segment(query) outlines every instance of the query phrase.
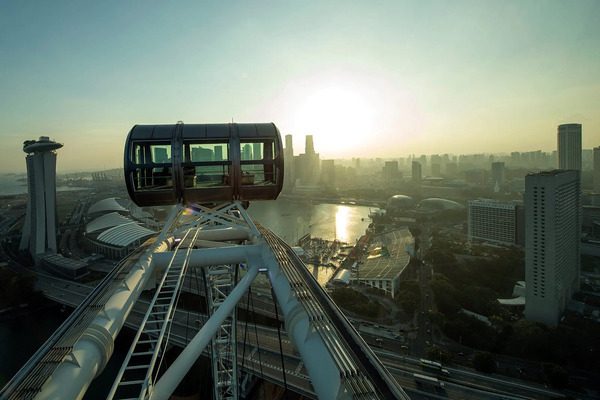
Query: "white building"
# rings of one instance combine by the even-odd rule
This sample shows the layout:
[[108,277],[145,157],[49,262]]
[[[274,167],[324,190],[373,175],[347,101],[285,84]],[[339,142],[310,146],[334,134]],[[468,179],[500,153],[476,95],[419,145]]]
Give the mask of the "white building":
[[43,135],[38,141],[32,140],[25,141],[22,150],[28,154],[26,158],[29,196],[27,206],[27,210],[19,250],[28,250],[36,262],[43,255],[47,253],[54,254],[57,250],[56,232],[57,228],[56,203],[56,150],[64,146],[51,140]]
[[353,282],[380,289],[393,298],[398,292],[400,280],[401,276],[410,262],[410,258],[414,255],[414,238],[407,227],[403,227],[394,231],[382,234],[374,237],[369,247],[368,255],[357,268],[354,275],[351,280]]
[[580,219],[581,212],[579,171],[571,170],[556,170],[527,175],[525,196],[526,228],[526,300],[525,315],[527,319],[544,323],[551,326],[557,325],[571,297],[579,288],[580,252]]
[[476,239],[510,245],[515,244],[516,240],[517,212],[517,202],[504,202],[487,199],[473,200],[468,202],[468,237],[469,241]]
[[582,167],[582,124],[564,124],[558,126],[557,140],[558,156],[558,169],[571,169],[581,171]]

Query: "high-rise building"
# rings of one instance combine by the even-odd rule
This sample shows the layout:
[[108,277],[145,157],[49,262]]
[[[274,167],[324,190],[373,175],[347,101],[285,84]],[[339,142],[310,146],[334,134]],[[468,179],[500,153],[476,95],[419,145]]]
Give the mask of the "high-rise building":
[[581,171],[582,167],[582,125],[573,123],[571,124],[563,124],[558,126],[557,140],[558,158],[558,168],[563,170],[566,169],[571,169]]
[[217,161],[222,161],[223,159],[223,147],[222,145],[218,145],[214,147],[214,160]]
[[382,170],[383,180],[386,183],[392,183],[396,181],[401,175],[399,170],[398,161],[386,161]]
[[468,240],[476,239],[504,244],[512,245],[516,243],[517,234],[516,230],[517,224],[517,202],[504,202],[486,199],[473,200],[468,202]]
[[420,184],[422,179],[422,171],[421,164],[417,161],[413,161],[412,164],[412,179],[413,183],[415,183]]
[[581,208],[579,170],[555,170],[527,175],[525,179],[525,196],[526,297],[525,315],[527,319],[544,323],[551,326],[557,325],[572,295],[579,289]]
[[296,176],[295,171],[295,164],[293,146],[293,136],[289,134],[285,136],[284,159],[284,190],[290,190],[294,188]]
[[193,161],[213,161],[214,156],[213,151],[212,149],[206,148],[199,146],[191,149],[191,156]]
[[253,160],[261,160],[262,158],[262,143],[253,143],[252,146],[252,152]]
[[491,173],[492,185],[495,186],[501,187],[504,183],[505,177],[505,163],[503,162],[492,162],[491,167]]
[[168,151],[166,147],[162,147],[154,146],[153,150],[154,152],[153,159],[154,159],[156,163],[167,163],[170,161],[169,158]]
[[252,149],[251,145],[246,143],[246,144],[243,145],[241,149],[241,160],[252,160]]
[[330,188],[335,188],[336,184],[335,164],[333,159],[328,160],[321,160],[321,182],[325,187]]
[[593,189],[595,193],[600,193],[600,145],[599,147],[595,147],[593,150]]
[[296,165],[296,174],[302,185],[313,186],[318,184],[320,176],[320,158],[318,153],[315,153],[312,135],[306,135],[305,153],[299,155],[297,164]]
[[313,140],[313,136],[311,135],[306,135],[305,140],[305,154],[313,154],[315,153]]
[[23,145],[23,151],[27,153],[26,159],[28,183],[28,196],[27,210],[20,243],[19,250],[28,250],[35,260],[47,253],[56,253],[57,249],[56,233],[57,227],[56,204],[56,150],[64,146],[51,140],[43,135],[38,141],[32,140],[25,141]]

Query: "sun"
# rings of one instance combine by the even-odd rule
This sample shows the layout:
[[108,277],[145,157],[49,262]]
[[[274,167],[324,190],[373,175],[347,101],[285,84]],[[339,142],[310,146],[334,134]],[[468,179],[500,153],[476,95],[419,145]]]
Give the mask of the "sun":
[[345,155],[349,150],[359,148],[363,142],[367,142],[372,135],[375,124],[375,116],[373,105],[367,95],[350,84],[324,84],[306,93],[305,97],[298,104],[294,114],[294,125],[302,131],[315,136],[315,142],[318,146],[317,150],[330,155]]

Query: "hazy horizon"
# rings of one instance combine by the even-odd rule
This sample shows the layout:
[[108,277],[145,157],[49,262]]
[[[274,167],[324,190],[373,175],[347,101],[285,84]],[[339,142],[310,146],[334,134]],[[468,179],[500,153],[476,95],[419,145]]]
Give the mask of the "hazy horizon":
[[575,121],[583,125],[583,148],[600,146],[600,1],[557,2],[486,1],[436,2],[388,2],[354,4],[338,1],[311,3],[276,3],[258,2],[233,4],[186,2],[167,3],[75,2],[26,2],[7,1],[0,16],[0,137],[4,156],[0,160],[0,173],[25,171],[23,140],[47,136],[66,145],[59,151],[58,172],[120,168],[125,135],[134,124],[152,123],[264,122],[275,122],[283,135],[293,134],[296,154],[304,150],[304,134],[314,134],[315,147],[323,158],[395,158],[412,154],[506,153],[511,151],[556,150],[556,125]]

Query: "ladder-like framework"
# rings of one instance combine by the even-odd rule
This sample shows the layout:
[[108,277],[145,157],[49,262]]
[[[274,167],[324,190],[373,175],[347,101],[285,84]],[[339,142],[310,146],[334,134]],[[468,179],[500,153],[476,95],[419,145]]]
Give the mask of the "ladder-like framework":
[[157,361],[164,353],[170,328],[176,308],[176,304],[188,266],[188,258],[193,246],[182,247],[191,238],[191,244],[199,233],[188,230],[177,246],[157,288],[154,296],[133,341],[107,398],[111,399],[116,398],[120,399],[127,398],[144,399],[152,388],[157,370],[156,365]]
[[[237,370],[237,339],[236,332],[237,320],[235,310],[224,320],[214,337],[211,344],[214,400],[229,399],[238,399]],[[225,301],[235,285],[236,265],[225,265],[221,266],[209,266],[204,269],[209,315],[213,315],[216,311]]]

